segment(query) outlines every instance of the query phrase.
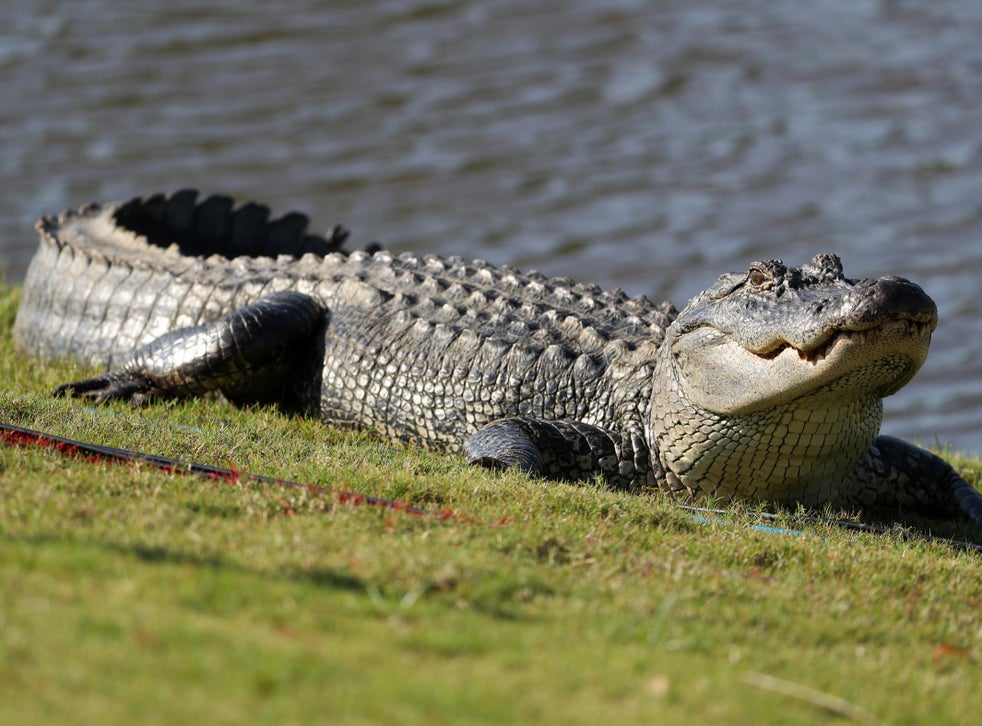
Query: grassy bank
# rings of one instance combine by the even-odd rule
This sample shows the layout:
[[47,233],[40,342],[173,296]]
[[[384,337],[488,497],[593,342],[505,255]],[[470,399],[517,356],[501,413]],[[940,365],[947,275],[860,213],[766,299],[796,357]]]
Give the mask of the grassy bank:
[[[327,491],[216,482],[152,470],[68,459],[49,449],[0,447],[0,723],[304,722],[807,723],[839,719],[966,724],[982,710],[982,555],[939,544],[844,530],[789,518],[766,530],[752,511],[701,520],[667,502],[472,470],[450,458],[405,450],[265,409],[237,410],[216,402],[166,403],[137,411],[120,404],[97,409],[47,396],[53,385],[80,375],[73,367],[26,361],[13,353],[9,337],[17,291],[0,290],[0,419],[74,438],[317,484]],[[410,502],[438,514],[422,515],[344,502],[342,489]],[[978,527],[948,527],[940,533],[980,542]],[[982,479],[979,461],[960,461],[960,469],[975,483]]]

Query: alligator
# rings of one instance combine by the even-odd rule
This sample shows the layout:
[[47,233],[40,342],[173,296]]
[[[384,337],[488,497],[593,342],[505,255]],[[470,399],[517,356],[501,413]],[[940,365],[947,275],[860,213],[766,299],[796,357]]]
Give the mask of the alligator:
[[889,509],[921,515],[982,522],[982,496],[942,458],[898,439],[879,435],[883,399],[905,385],[924,362],[937,318],[936,304],[919,286],[902,278],[848,279],[835,254],[820,254],[798,268],[771,259],[752,263],[746,271],[723,275],[680,312],[670,304],[477,260],[344,248],[348,231],[339,225],[322,235],[307,234],[308,217],[294,212],[273,220],[267,206],[182,190],[108,204],[92,204],[37,221],[40,245],[27,274],[13,335],[19,352],[43,358],[69,358],[108,370],[105,374],[60,386],[56,392],[101,402],[116,398],[140,404],[155,397],[220,394],[234,403],[271,402],[341,427],[368,429],[389,440],[464,455],[469,463],[490,468],[516,468],[544,478],[591,482],[640,493],[668,493],[698,499],[857,509]]

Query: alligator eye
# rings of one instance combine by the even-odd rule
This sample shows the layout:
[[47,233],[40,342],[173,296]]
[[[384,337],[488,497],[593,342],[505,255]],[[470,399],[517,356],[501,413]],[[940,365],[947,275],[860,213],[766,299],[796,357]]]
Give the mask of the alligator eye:
[[749,269],[748,276],[750,283],[756,287],[764,287],[774,283],[774,278],[771,272],[760,266],[754,265]]

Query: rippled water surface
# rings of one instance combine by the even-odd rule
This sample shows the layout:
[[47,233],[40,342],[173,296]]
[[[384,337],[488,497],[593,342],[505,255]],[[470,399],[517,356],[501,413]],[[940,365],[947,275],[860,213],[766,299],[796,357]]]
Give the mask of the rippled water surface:
[[33,219],[90,200],[108,200],[188,186],[308,211],[321,228],[343,221],[364,241],[380,237],[392,248],[485,257],[682,303],[727,270],[744,269],[750,260],[776,257],[797,264],[826,249],[839,252],[851,277],[900,274],[921,283],[940,305],[941,321],[928,362],[913,383],[887,402],[886,432],[982,454],[982,41],[982,3],[734,0],[718,3],[550,0],[278,2],[245,5],[234,2],[145,2],[10,0],[0,32],[0,169],[0,252],[9,280],[20,281],[34,245]]

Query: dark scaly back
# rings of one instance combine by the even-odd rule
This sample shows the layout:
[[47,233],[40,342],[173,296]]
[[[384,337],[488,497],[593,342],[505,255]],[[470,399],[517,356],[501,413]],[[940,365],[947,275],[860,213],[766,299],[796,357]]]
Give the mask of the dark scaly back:
[[[467,389],[467,398],[492,404],[482,415],[522,413],[605,421],[628,409],[636,419],[649,389],[653,354],[676,312],[669,304],[655,306],[643,297],[630,299],[622,292],[474,260],[388,253],[373,245],[366,251],[345,252],[342,246],[348,232],[338,225],[322,236],[306,234],[307,218],[296,212],[271,220],[268,208],[251,202],[235,207],[230,197],[212,196],[199,201],[195,192],[185,189],[169,196],[157,194],[103,207],[93,205],[38,222],[42,245],[29,273],[15,333],[22,351],[48,357],[74,357],[90,364],[119,364],[138,346],[177,328],[213,321],[276,290],[293,290],[311,295],[329,312],[334,361],[310,355],[326,376],[349,365],[364,367],[380,386],[390,380],[380,372],[392,366],[418,371],[402,379],[405,401],[419,401],[418,370],[454,383],[446,391]],[[358,416],[355,390],[349,400],[318,404],[347,422]],[[321,375],[311,372],[302,397],[315,409]],[[361,385],[352,377],[338,383],[343,388]],[[632,379],[624,385],[604,381],[619,376]],[[485,371],[481,383],[474,383],[478,369]],[[426,411],[411,403],[424,420]]]
[[[524,273],[510,266],[495,266],[482,260],[470,260],[456,256],[444,257],[378,254],[382,245],[374,241],[353,255],[353,268],[343,272],[380,288],[454,305],[461,305],[498,325],[502,316],[512,321],[539,322],[550,310],[573,317],[605,340],[611,339],[659,341],[676,311],[669,305],[654,306],[643,295],[632,299],[619,289],[604,291],[598,286],[559,277],[550,278],[535,271]],[[250,201],[235,208],[233,198],[216,194],[198,202],[196,190],[181,190],[169,196],[158,194],[135,198],[119,206],[113,216],[117,225],[145,238],[149,244],[163,248],[175,245],[182,256],[193,257],[220,256],[229,259],[313,255],[319,258],[335,253],[353,254],[344,246],[351,233],[341,225],[334,225],[323,235],[307,234],[308,216],[294,211],[272,220],[267,206]]]
[[602,292],[598,287],[463,259],[381,254],[377,243],[349,254],[344,247],[349,232],[338,224],[323,235],[307,234],[307,217],[295,211],[272,220],[267,207],[251,202],[235,207],[228,196],[210,196],[198,202],[195,190],[182,190],[170,195],[156,194],[110,205],[91,205],[40,219],[36,226],[42,241],[27,274],[15,330],[16,345],[25,353],[48,358],[74,358],[93,365],[109,365],[149,339],[177,327],[208,322],[275,289],[294,289],[322,296],[331,294],[341,279],[360,280],[389,294],[403,294],[403,304],[446,305],[469,308],[477,323],[490,326],[490,333],[502,334],[501,321],[505,318],[521,338],[523,323],[540,327],[559,325],[593,349],[611,340],[660,342],[676,311],[669,305],[654,306],[643,297],[629,299],[619,290]]

